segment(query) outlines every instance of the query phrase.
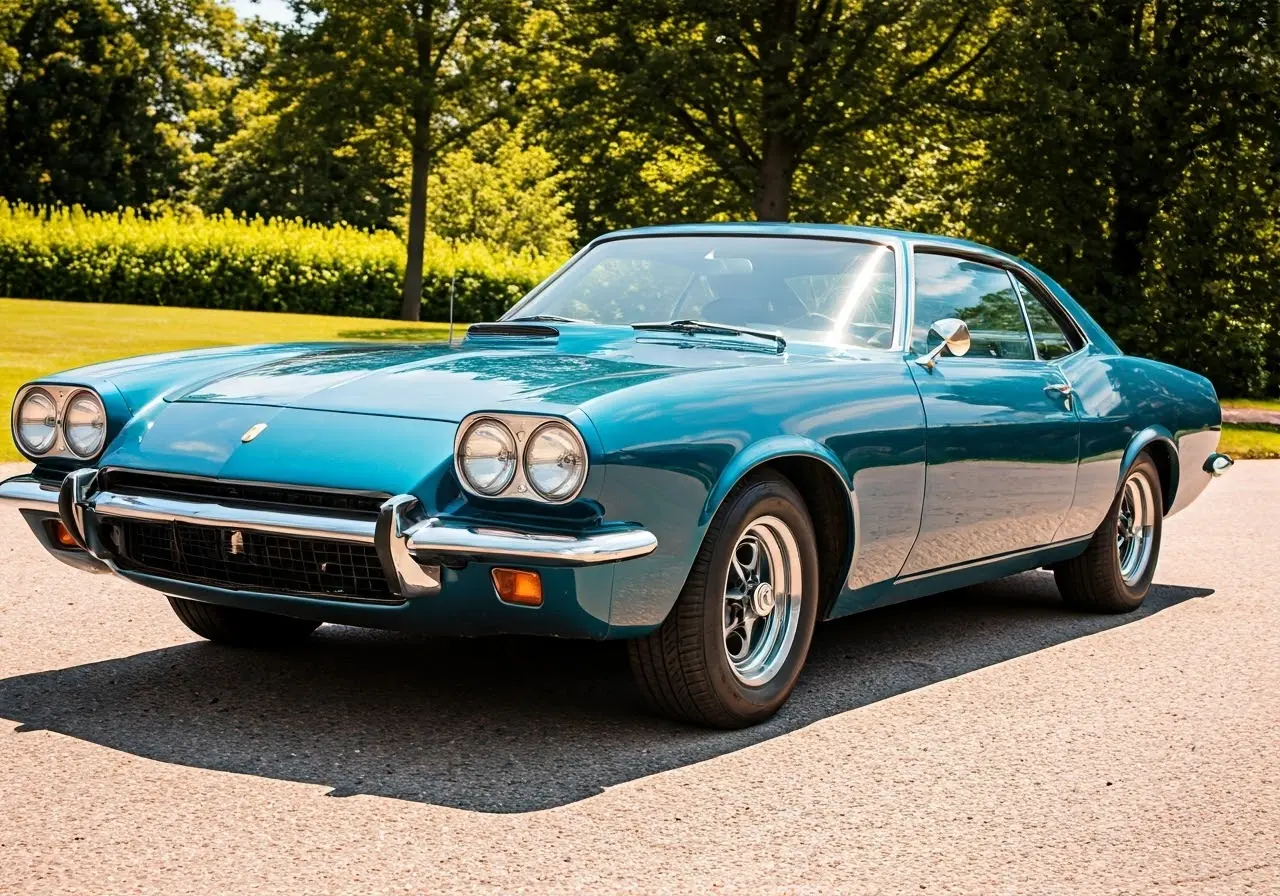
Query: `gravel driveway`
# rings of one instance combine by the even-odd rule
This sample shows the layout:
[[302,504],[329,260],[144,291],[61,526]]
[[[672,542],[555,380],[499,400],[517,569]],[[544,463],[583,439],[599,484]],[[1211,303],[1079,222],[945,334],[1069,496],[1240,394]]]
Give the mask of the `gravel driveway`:
[[724,734],[680,727],[642,715],[620,645],[509,639],[451,642],[326,627],[301,651],[253,654],[195,642],[159,597],[120,580],[77,573],[46,557],[13,513],[0,514],[0,893],[376,893],[521,891],[793,893],[1276,893],[1280,883],[1280,462],[1245,461],[1167,526],[1156,588],[1140,614],[1089,618],[1062,610],[1049,574],[1034,573],[821,626],[802,685],[781,717],[752,731]]

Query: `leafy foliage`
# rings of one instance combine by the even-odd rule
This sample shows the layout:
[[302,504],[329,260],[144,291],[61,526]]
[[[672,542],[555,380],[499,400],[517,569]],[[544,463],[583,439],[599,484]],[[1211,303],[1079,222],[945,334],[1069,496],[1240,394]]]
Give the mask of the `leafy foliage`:
[[[292,0],[296,21],[282,28],[237,21],[221,0],[0,0],[0,191],[11,200],[168,215],[197,207],[210,214],[340,225],[334,239],[368,230],[398,230],[371,238],[402,250],[399,313],[417,317],[418,281],[424,281],[428,308],[439,308],[441,253],[451,241],[510,259],[512,272],[553,265],[575,240],[610,229],[661,222],[785,217],[886,226],[969,237],[1026,256],[1065,284],[1126,348],[1207,373],[1223,393],[1280,395],[1280,20],[1274,0],[575,0]],[[158,278],[160,251],[144,241],[151,275]]]
[[194,199],[205,211],[292,218],[319,224],[340,223],[367,229],[387,228],[402,212],[407,196],[404,151],[376,120],[361,120],[353,115],[338,115],[299,99],[287,100],[274,93],[268,84],[259,83],[236,94],[227,112],[235,124],[224,141],[216,145]]
[[731,213],[751,209],[760,219],[785,220],[790,216],[798,176],[817,186],[829,178],[834,154],[921,105],[937,101],[973,70],[996,45],[998,8],[981,0],[853,3],[781,0],[603,0],[579,4],[564,43],[575,52],[567,58],[562,104],[580,109],[570,139],[586,153],[601,135],[591,125],[626,121],[629,129],[679,152],[691,181],[715,177],[732,198]]
[[432,232],[451,240],[480,241],[499,251],[527,252],[551,258],[565,258],[571,254],[576,231],[561,187],[565,176],[557,171],[554,157],[544,148],[528,144],[523,133],[500,125],[489,128],[484,145],[466,147],[443,156],[429,180],[431,193],[436,196],[438,209],[432,216]]
[[981,199],[964,216],[964,232],[1031,258],[1051,273],[1088,306],[1126,350],[1153,355],[1209,373],[1226,392],[1258,391],[1280,385],[1280,362],[1274,349],[1280,314],[1273,286],[1280,271],[1274,222],[1280,201],[1280,24],[1276,4],[1263,0],[1223,4],[1214,0],[1131,0],[1115,3],[1081,3],[1076,0],[1039,0],[1025,4],[999,77],[989,78],[981,95],[969,98],[964,133],[984,146],[982,166],[952,188]]
[[232,91],[233,59],[244,49],[235,15],[212,0],[137,0],[126,9],[113,0],[0,0],[0,83],[3,87],[3,111],[0,115],[0,181],[8,198],[39,203],[75,202],[96,210],[177,201],[188,187],[200,147],[193,111]]
[[386,3],[379,0],[297,0],[297,7],[315,18],[311,28],[290,32],[273,73],[273,85],[278,94],[298,107],[357,127],[375,127],[391,136],[393,149],[405,148],[409,164],[407,240],[408,251],[402,295],[402,318],[418,319],[426,228],[428,176],[434,164],[442,155],[464,145],[472,135],[507,112],[520,55],[517,49],[531,5],[525,0],[417,0],[405,3]]
[[[129,210],[116,214],[93,214],[74,207],[42,213],[25,206],[0,202],[0,294],[17,297],[55,297],[65,300],[345,315],[360,317],[394,317],[398,309],[404,245],[390,232],[369,233],[345,226],[325,227],[287,221],[189,215],[146,219]],[[548,273],[554,264],[528,256],[496,255],[480,243],[453,245],[435,237],[426,245],[425,308],[433,320],[447,319],[451,289],[455,292],[455,320],[466,322],[495,318]]]

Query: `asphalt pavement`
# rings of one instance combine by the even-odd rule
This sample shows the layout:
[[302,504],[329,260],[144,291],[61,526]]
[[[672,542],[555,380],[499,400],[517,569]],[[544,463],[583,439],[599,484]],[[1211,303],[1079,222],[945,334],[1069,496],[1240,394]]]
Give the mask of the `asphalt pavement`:
[[254,654],[200,642],[174,618],[162,597],[117,579],[76,572],[47,557],[14,513],[0,513],[0,893],[326,893],[593,892],[1100,894],[1280,893],[1280,462],[1240,462],[1187,511],[1167,521],[1155,588],[1141,612],[1115,618],[1066,612],[1047,573],[1028,574],[822,625],[797,694],[775,721],[745,732],[721,733],[685,727],[647,716],[631,686],[622,645],[527,639],[438,640],[326,626],[302,649]]

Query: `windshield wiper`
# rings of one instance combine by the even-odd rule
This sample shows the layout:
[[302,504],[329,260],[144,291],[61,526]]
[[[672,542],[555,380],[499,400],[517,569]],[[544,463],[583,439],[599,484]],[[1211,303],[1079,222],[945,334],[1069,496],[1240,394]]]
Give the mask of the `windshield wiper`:
[[551,322],[574,323],[582,323],[589,324],[594,322],[581,319],[556,315],[542,314],[525,316],[510,319],[509,322]]
[[631,325],[636,330],[659,331],[669,331],[689,333],[700,333],[735,336],[750,336],[775,342],[779,353],[785,350],[787,343],[781,335],[767,331],[736,327],[690,319],[683,319],[666,322],[635,323]]

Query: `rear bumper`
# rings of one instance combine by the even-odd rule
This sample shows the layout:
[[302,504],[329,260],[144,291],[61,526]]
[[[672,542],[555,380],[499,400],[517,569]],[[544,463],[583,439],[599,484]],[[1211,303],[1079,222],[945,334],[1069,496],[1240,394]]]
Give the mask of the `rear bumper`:
[[[44,521],[56,517],[84,550],[62,551],[40,538],[55,556],[80,568],[114,572],[157,590],[207,601],[360,625],[466,632],[477,630],[453,599],[440,599],[445,586],[474,593],[480,589],[488,601],[497,602],[487,578],[489,565],[509,565],[546,570],[544,578],[570,592],[576,592],[582,572],[653,553],[658,540],[642,527],[618,526],[581,534],[565,535],[475,526],[424,515],[417,499],[410,495],[393,496],[382,505],[376,520],[359,516],[228,505],[223,503],[98,490],[97,469],[72,471],[57,488],[26,474],[0,483],[0,504],[20,509],[40,536]],[[374,546],[396,603],[377,607],[302,595],[273,595],[194,583],[123,570],[114,561],[111,548],[97,537],[97,521],[102,518],[171,522]],[[511,626],[498,621],[496,630],[543,631],[544,623]],[[579,625],[557,628],[549,612],[547,633],[581,634]],[[456,624],[420,624],[431,617],[455,614]],[[612,582],[612,572],[587,577],[595,587]],[[539,610],[503,607],[521,614],[536,614]],[[433,603],[437,612],[423,612]]]

